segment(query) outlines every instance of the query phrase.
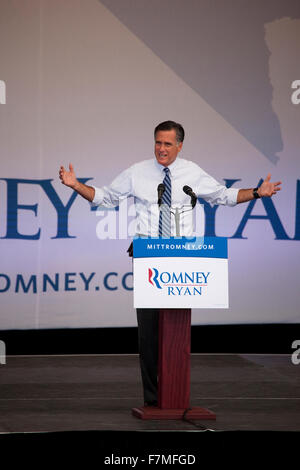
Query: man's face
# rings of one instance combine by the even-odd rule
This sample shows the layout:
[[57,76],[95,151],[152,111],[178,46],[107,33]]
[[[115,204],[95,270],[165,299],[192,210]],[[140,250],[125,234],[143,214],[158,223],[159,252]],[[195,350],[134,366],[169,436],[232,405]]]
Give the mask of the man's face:
[[176,133],[174,129],[168,131],[157,131],[155,138],[155,155],[158,163],[166,167],[175,161],[177,155],[180,151],[183,143],[178,143],[176,139]]

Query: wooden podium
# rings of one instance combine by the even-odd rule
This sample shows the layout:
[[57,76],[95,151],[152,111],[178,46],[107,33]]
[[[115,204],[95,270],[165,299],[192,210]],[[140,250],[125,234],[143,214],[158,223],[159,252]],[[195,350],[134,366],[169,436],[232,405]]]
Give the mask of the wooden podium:
[[179,419],[216,420],[216,415],[212,411],[199,407],[190,407],[190,359],[191,327],[191,308],[176,308],[189,306],[199,308],[228,308],[228,276],[227,253],[227,239],[219,238],[202,239],[198,238],[192,240],[183,238],[179,239],[135,239],[133,244],[134,268],[134,307],[139,308],[157,308],[161,305],[159,317],[159,349],[158,372],[158,407],[137,407],[132,409],[132,415],[142,419]]

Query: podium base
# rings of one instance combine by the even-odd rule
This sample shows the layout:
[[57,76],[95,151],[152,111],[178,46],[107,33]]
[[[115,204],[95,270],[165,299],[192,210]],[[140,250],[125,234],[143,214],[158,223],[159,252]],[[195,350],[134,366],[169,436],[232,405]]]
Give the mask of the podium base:
[[186,419],[197,420],[216,420],[216,415],[211,411],[207,409],[199,407],[190,408],[186,413],[186,409],[164,409],[157,407],[152,407],[147,407],[132,408],[132,413],[135,417],[146,420],[182,420],[184,415]]

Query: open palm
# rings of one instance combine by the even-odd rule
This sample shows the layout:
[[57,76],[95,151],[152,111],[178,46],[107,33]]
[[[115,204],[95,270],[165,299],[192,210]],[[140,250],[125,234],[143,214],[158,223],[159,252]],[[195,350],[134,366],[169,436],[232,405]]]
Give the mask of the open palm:
[[261,185],[259,189],[259,193],[261,197],[270,197],[277,193],[281,189],[280,184],[281,186],[281,181],[275,182],[274,183],[270,181],[271,177],[271,174],[269,173],[266,178]]
[[61,182],[67,186],[72,187],[74,187],[77,181],[73,166],[70,162],[69,167],[69,171],[68,171],[62,166],[61,166],[59,171],[59,175]]

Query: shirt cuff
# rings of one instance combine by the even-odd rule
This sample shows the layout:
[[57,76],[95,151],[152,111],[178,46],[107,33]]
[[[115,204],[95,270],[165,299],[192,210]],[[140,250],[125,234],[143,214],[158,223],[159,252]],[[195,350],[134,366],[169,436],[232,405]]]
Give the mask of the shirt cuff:
[[91,201],[92,206],[96,206],[100,205],[103,201],[104,197],[104,191],[100,188],[98,188],[92,185],[89,185],[94,188],[95,192],[94,198],[92,202]]
[[238,188],[227,188],[227,205],[231,206],[235,206],[237,203],[237,197],[239,190]]

